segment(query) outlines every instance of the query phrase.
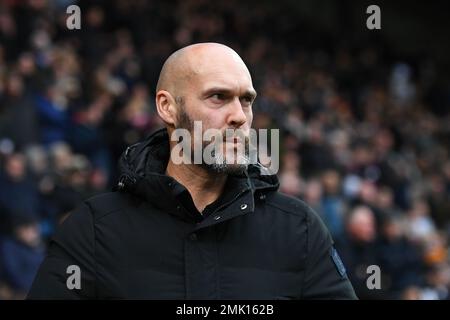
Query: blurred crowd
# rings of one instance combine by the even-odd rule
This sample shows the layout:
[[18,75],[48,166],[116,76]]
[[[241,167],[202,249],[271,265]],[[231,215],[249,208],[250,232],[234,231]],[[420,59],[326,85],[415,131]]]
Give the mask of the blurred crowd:
[[[45,252],[45,247],[57,226],[82,199],[111,189],[116,181],[116,162],[125,147],[142,139],[163,124],[155,114],[154,91],[162,63],[174,50],[194,42],[215,41],[229,45],[241,55],[251,71],[258,97],[254,106],[254,128],[279,128],[281,133],[281,191],[303,199],[320,214],[332,234],[355,290],[361,299],[448,299],[450,286],[449,246],[450,224],[450,87],[439,67],[430,58],[400,59],[382,42],[359,42],[347,34],[328,33],[313,24],[297,18],[294,10],[282,11],[282,7],[264,1],[257,5],[242,3],[236,0],[215,2],[203,0],[161,1],[126,0],[77,2],[82,10],[81,30],[67,30],[66,25],[68,0],[5,0],[0,5],[0,299],[19,299],[25,296]],[[378,265],[381,271],[381,289],[368,290],[367,282],[369,265]]]

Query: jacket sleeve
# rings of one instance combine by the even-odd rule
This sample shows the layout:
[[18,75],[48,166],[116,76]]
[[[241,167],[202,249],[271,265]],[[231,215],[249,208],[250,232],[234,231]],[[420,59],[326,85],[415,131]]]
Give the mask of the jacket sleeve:
[[318,215],[310,208],[308,208],[307,220],[308,240],[307,246],[308,250],[302,296],[303,299],[358,299],[346,273],[345,268],[338,254],[333,245],[334,243],[328,230]]
[[69,215],[59,228],[50,242],[46,257],[40,267],[26,299],[86,299],[95,297],[95,261],[94,257],[95,241],[93,217],[90,209],[87,204],[83,203]]

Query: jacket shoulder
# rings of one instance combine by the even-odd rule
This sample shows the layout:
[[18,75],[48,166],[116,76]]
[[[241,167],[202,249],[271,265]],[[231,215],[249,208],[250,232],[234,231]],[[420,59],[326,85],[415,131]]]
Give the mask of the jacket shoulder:
[[303,201],[300,199],[277,191],[267,195],[267,204],[280,210],[285,213],[296,215],[304,218],[311,214],[315,214],[313,210]]
[[128,194],[125,194],[117,191],[108,192],[96,195],[84,201],[87,206],[89,207],[95,221],[109,214],[120,211],[125,208],[130,207],[130,204],[134,202],[133,197]]

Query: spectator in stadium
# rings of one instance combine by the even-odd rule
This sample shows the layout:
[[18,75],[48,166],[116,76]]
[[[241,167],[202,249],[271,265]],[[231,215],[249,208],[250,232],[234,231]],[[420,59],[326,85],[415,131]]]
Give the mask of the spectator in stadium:
[[44,258],[44,247],[41,238],[39,226],[36,219],[17,213],[14,218],[13,227],[13,235],[6,237],[0,241],[0,261],[3,279],[4,283],[8,286],[15,298],[25,298],[40,265]]
[[401,295],[404,294],[406,289],[413,286],[418,287],[423,286],[425,279],[421,276],[425,267],[423,262],[421,248],[415,244],[411,243],[405,234],[405,228],[403,219],[398,216],[389,216],[384,219],[382,226],[380,240],[377,248],[382,272],[383,282],[386,286],[385,290],[389,293],[388,298],[393,299],[400,299]]
[[4,215],[6,215],[8,220],[11,222],[14,216],[14,212],[20,212],[33,218],[38,218],[40,205],[39,197],[36,188],[27,171],[26,159],[22,153],[16,153],[8,156],[5,160],[4,168],[0,173],[0,195],[0,207]]
[[379,258],[377,254],[377,243],[376,245],[377,235],[376,224],[374,214],[370,208],[366,206],[358,206],[352,209],[347,219],[346,228],[348,232],[341,237],[336,239],[336,247],[339,251],[353,285],[356,293],[360,299],[371,299],[380,298],[382,293],[378,290],[370,290],[367,285],[366,281],[368,276],[367,269],[370,265],[375,265],[379,266]]

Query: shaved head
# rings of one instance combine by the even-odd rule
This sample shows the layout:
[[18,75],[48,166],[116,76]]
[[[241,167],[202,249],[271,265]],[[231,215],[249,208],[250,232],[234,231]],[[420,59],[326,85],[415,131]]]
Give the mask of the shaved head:
[[219,63],[225,64],[232,63],[239,65],[251,76],[245,64],[241,58],[234,50],[227,46],[217,43],[198,43],[181,48],[172,54],[165,62],[163,66],[157,83],[156,92],[163,90],[170,92],[175,97],[182,96],[187,84],[196,76],[213,69]]

